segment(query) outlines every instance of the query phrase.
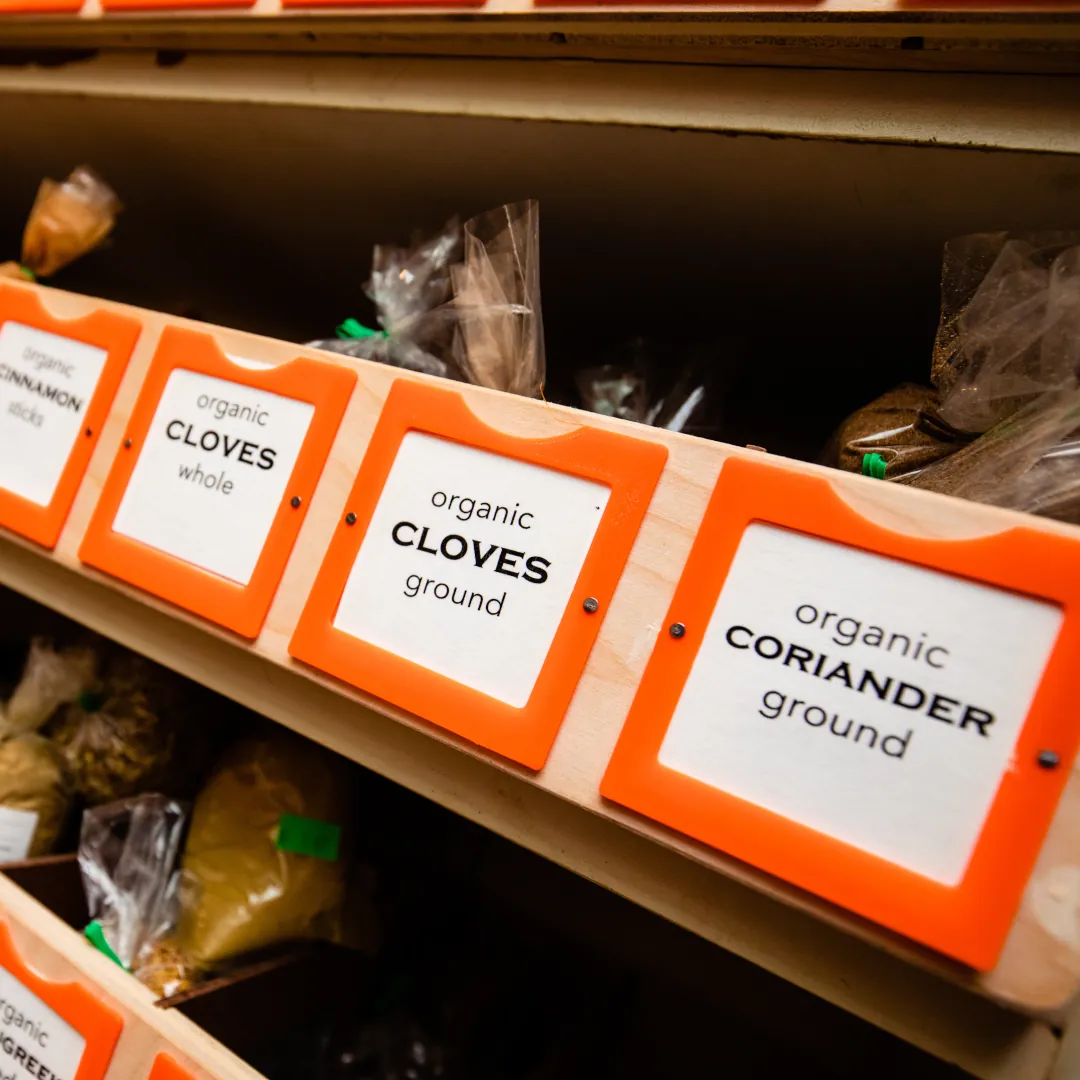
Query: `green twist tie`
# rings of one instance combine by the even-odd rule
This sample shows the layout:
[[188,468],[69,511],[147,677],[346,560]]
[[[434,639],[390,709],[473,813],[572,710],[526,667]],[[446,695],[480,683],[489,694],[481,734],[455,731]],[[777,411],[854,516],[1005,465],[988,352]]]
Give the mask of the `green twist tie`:
[[98,920],[93,920],[84,928],[84,935],[95,948],[115,963],[126,970],[126,967],[108,943],[105,937],[103,928]]
[[19,268],[22,275],[31,282],[37,282],[37,275],[28,267],[21,264]]
[[877,453],[868,453],[863,455],[861,471],[863,475],[879,479],[885,479],[886,468],[887,464],[883,456]]
[[361,339],[375,337],[384,339],[390,337],[387,332],[370,328],[362,324],[354,318],[348,318],[336,328],[336,334],[341,339]]

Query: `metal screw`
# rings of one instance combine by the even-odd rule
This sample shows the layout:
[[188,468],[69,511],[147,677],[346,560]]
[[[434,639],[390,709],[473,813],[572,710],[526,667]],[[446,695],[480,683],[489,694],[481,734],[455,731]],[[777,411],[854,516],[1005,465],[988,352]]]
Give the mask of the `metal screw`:
[[680,622],[675,622],[669,628],[669,632],[672,637],[677,639],[683,637],[686,632],[686,628],[684,624]]
[[353,526],[356,522],[357,518],[356,513],[350,512],[345,516],[345,521],[348,526]]
[[1052,750],[1040,750],[1037,756],[1037,762],[1040,767],[1048,770],[1057,768],[1060,764],[1060,757],[1058,753]]
[[293,496],[290,502],[291,508],[299,508],[301,505],[302,499],[298,496]]
[[125,449],[130,449],[132,446],[132,440],[129,438],[125,439],[123,444]]
[[596,613],[599,607],[599,603],[596,598],[590,596],[585,599],[583,603],[584,611],[589,614],[593,614]]
[[85,429],[85,436],[87,437],[91,437],[92,435],[92,429],[88,427],[88,428]]

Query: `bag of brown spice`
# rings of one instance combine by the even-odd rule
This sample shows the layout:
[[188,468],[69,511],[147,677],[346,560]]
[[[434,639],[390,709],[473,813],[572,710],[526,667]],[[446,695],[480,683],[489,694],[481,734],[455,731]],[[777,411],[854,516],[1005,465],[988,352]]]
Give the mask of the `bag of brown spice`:
[[1080,371],[1080,349],[1075,345],[1080,324],[1076,282],[1080,232],[1013,234],[998,232],[961,237],[947,242],[943,260],[940,319],[931,364],[933,389],[909,385],[898,387],[845,419],[822,459],[829,464],[883,478],[911,482],[925,470],[948,458],[1027,404],[1072,388]]
[[111,802],[149,791],[163,791],[171,795],[186,795],[194,789],[213,753],[215,734],[195,703],[197,691],[171,672],[138,655],[117,649],[106,658],[100,678],[52,722],[47,731],[64,753],[77,793],[91,806]]
[[112,230],[121,205],[114,191],[89,166],[78,166],[62,183],[46,178],[41,183],[24,231],[21,262],[0,263],[0,276],[34,279],[50,277],[65,266],[102,243]]

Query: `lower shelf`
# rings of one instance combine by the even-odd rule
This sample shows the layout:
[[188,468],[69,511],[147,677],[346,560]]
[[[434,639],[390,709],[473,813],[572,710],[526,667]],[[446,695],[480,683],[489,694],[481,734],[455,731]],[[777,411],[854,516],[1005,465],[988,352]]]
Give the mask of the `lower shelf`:
[[[1051,1023],[1019,1016],[800,911],[784,905],[703,867],[413,728],[394,722],[199,628],[64,567],[16,542],[0,539],[0,582],[359,762],[378,773],[651,910],[682,927],[980,1078],[1034,1079],[1048,1076],[1059,1045]],[[152,1025],[139,1066],[147,1065],[153,1048],[175,1037],[193,1061],[222,1078],[257,1076],[183,1016],[162,1014],[133,980],[91,949],[71,929],[7,881],[0,881],[0,906],[15,926],[45,934],[46,975],[87,978]],[[127,1067],[109,1072],[110,1079],[140,1075]]]

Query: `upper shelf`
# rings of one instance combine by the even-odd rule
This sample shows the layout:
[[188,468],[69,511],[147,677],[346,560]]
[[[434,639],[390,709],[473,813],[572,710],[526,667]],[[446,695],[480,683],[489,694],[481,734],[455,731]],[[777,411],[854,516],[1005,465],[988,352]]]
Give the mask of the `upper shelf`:
[[110,46],[179,49],[229,49],[409,55],[624,60],[676,63],[1006,72],[1074,73],[1079,69],[1080,0],[1028,3],[991,0],[831,0],[724,4],[553,2],[544,0],[189,0],[0,0],[0,41],[6,46],[77,48]]

